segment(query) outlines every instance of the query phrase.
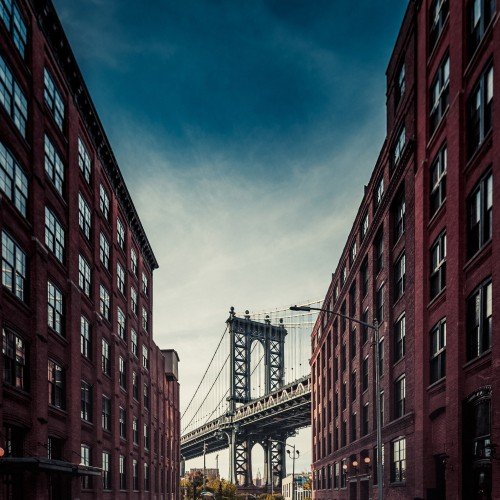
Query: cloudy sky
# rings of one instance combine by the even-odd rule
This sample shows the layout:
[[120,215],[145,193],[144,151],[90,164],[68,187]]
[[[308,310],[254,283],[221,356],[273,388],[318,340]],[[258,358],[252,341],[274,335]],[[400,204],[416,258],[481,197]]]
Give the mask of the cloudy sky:
[[[384,137],[385,129],[385,69],[408,1],[404,0],[209,0],[54,0],[55,4],[160,265],[154,276],[154,336],[159,346],[177,349],[181,358],[182,404],[188,401],[223,330],[229,308],[259,310],[324,296]],[[311,455],[304,451],[299,468],[307,468]],[[304,450],[310,435],[301,432]]]

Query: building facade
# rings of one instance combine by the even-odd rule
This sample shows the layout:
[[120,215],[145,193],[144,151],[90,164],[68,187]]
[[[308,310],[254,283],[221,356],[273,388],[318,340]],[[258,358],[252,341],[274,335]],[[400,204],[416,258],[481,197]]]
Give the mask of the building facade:
[[[493,320],[499,307],[494,284],[499,279],[500,225],[495,223],[493,206],[500,203],[497,132],[500,128],[500,113],[494,113],[494,93],[500,93],[500,80],[492,78],[495,66],[500,66],[500,33],[494,1],[410,0],[387,70],[387,135],[324,301],[324,309],[380,325],[380,353],[384,499],[491,499],[500,497],[500,385],[500,343],[496,340]],[[328,312],[319,316],[312,335],[312,376],[313,476],[314,498],[366,500],[375,496],[380,479],[376,473],[375,361],[372,331]]]
[[1,0],[0,5],[0,217],[2,277],[0,292],[0,324],[2,336],[0,407],[0,497],[17,499],[114,498],[178,498],[179,462],[179,387],[177,377],[177,354],[172,350],[160,350],[153,341],[152,325],[153,273],[157,263],[51,0]]

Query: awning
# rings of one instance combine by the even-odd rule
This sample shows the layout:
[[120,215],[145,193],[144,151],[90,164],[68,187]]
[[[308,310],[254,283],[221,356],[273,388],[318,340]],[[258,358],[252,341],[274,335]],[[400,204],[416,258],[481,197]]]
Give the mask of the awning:
[[0,474],[17,473],[26,471],[35,472],[54,472],[79,476],[101,476],[102,472],[101,468],[76,464],[62,460],[49,459],[45,457],[5,457],[0,459]]

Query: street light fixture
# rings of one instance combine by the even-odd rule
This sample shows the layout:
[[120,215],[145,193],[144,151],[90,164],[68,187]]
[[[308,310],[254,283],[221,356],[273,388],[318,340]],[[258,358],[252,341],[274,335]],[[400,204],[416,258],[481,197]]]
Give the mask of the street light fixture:
[[314,311],[318,311],[337,316],[356,323],[371,329],[374,331],[375,357],[375,366],[376,418],[376,432],[377,454],[377,467],[378,487],[377,494],[378,500],[383,500],[383,481],[382,458],[382,428],[380,392],[380,352],[379,325],[377,320],[372,324],[326,309],[307,306],[296,306],[290,306],[290,310],[307,312]]
[[[295,461],[300,455],[300,451],[295,449],[295,444],[289,444],[285,441],[280,441],[276,439],[273,439],[274,442],[283,444],[287,446],[293,450],[290,454],[290,450],[286,450],[287,455],[292,459],[292,500],[295,500]],[[271,479],[271,485],[272,483],[271,490],[274,485],[274,476]],[[268,439],[271,440],[271,438]]]

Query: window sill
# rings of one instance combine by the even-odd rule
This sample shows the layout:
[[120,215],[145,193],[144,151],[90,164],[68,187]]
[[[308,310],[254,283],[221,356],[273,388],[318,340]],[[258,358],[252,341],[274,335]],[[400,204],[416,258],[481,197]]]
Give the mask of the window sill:
[[446,297],[446,287],[445,285],[441,291],[434,297],[429,301],[428,306],[427,305],[428,310],[436,308],[440,304],[445,301]]
[[463,270],[467,272],[473,267],[477,266],[477,265],[482,263],[487,257],[491,256],[492,252],[492,238],[491,238],[471,257],[470,257],[468,261],[464,264]]
[[473,72],[476,67],[489,44],[492,38],[493,27],[496,21],[496,12],[492,17],[488,26],[484,33],[482,38],[480,42],[470,57],[469,61],[465,69],[464,74],[464,79],[469,79],[472,75]]
[[392,487],[400,488],[402,487],[406,487],[406,483],[405,481],[393,482],[391,480],[390,485]]
[[[431,134],[429,139],[427,142],[427,150],[432,149],[440,136],[442,132],[446,125],[448,112],[449,112],[449,104],[448,104],[441,117],[437,125],[434,130]],[[430,121],[430,116],[427,116],[426,119]]]
[[403,355],[403,356],[393,363],[393,368],[394,368],[398,365],[403,361],[405,360],[405,355]]
[[470,170],[474,169],[477,165],[483,158],[491,147],[493,142],[492,137],[493,132],[491,128],[476,149],[470,158],[466,162],[464,172],[466,175]]
[[428,56],[427,61],[427,68],[428,72],[431,68],[430,67],[436,57],[443,42],[445,33],[448,31],[449,21],[449,11],[443,25],[442,30],[437,38],[431,51]]
[[492,349],[490,348],[477,357],[465,363],[462,368],[468,373],[478,371],[482,369],[487,365],[491,363],[491,357]]
[[17,399],[24,402],[27,402],[31,400],[31,394],[26,390],[4,382],[3,385],[4,395],[7,394],[13,399]]
[[[3,284],[2,289],[2,290],[7,293],[3,293],[3,297],[7,298],[13,305],[22,307],[25,311],[26,313],[30,314],[31,310],[27,303],[23,300],[21,299],[5,286]],[[8,324],[4,325],[8,327]]]
[[446,197],[445,197],[441,204],[434,214],[432,216],[429,221],[427,225],[427,228],[429,232],[433,230],[433,229],[446,214]]
[[443,376],[443,377],[429,385],[426,390],[430,393],[435,393],[440,392],[445,389],[446,383],[446,376]]

